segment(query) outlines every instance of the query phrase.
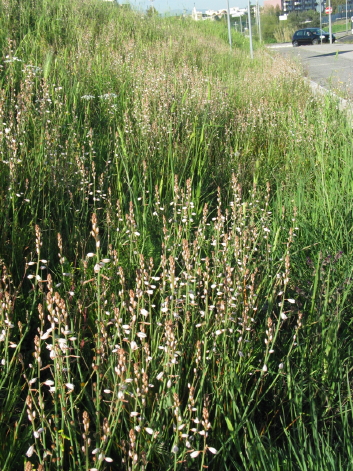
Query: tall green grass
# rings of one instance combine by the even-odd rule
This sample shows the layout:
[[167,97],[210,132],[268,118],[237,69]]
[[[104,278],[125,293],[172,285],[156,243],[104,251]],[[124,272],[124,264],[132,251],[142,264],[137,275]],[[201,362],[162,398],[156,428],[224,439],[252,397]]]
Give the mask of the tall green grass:
[[9,0],[1,4],[0,125],[0,248],[1,270],[0,295],[0,464],[2,470],[178,469],[273,470],[351,469],[352,449],[350,434],[352,419],[351,373],[352,195],[352,128],[332,98],[313,97],[297,65],[278,58],[275,63],[259,48],[252,62],[242,38],[234,34],[235,49],[230,53],[223,25],[190,22],[186,19],[147,17],[114,4],[89,0],[20,2]]

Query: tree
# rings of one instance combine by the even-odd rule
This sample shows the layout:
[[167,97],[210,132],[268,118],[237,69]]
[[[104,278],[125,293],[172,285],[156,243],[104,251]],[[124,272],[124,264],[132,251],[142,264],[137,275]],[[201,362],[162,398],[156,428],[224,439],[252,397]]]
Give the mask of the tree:
[[318,12],[313,10],[306,11],[292,12],[288,14],[288,25],[296,29],[306,27],[320,27],[320,16]]
[[157,15],[159,14],[155,7],[151,5],[151,7],[150,5],[146,12],[147,17],[151,18],[151,17],[155,16],[159,16]]
[[278,28],[279,24],[279,19],[280,11],[279,7],[270,6],[263,9],[261,16],[261,27],[263,40],[268,43],[275,41],[274,31]]

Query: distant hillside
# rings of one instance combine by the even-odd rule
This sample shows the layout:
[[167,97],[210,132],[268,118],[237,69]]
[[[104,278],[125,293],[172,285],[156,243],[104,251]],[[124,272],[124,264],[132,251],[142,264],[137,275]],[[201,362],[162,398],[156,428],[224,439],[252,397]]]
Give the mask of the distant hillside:
[[159,12],[163,15],[168,16],[177,16],[185,14],[189,15],[191,14],[191,10],[175,9],[171,10],[165,11],[163,12]]

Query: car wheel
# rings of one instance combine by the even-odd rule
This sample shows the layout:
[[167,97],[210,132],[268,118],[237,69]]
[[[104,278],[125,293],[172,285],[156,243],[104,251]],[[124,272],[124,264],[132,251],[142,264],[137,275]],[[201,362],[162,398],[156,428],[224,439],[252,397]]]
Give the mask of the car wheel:
[[292,42],[293,46],[294,47],[298,47],[299,45],[298,40],[297,42],[296,40]]
[[319,44],[319,40],[318,39],[314,39],[312,42],[312,45],[318,45]]

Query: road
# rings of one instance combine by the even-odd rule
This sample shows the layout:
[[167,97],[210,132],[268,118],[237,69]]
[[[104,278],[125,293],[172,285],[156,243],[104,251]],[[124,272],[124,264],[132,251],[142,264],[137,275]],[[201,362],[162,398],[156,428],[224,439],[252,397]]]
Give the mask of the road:
[[332,91],[340,90],[348,98],[353,98],[353,44],[344,43],[342,38],[342,42],[337,40],[333,45],[327,44],[302,46],[294,48],[291,43],[279,44],[271,45],[270,49],[275,51],[285,56],[297,59],[303,64],[304,71],[310,79],[323,87]]

